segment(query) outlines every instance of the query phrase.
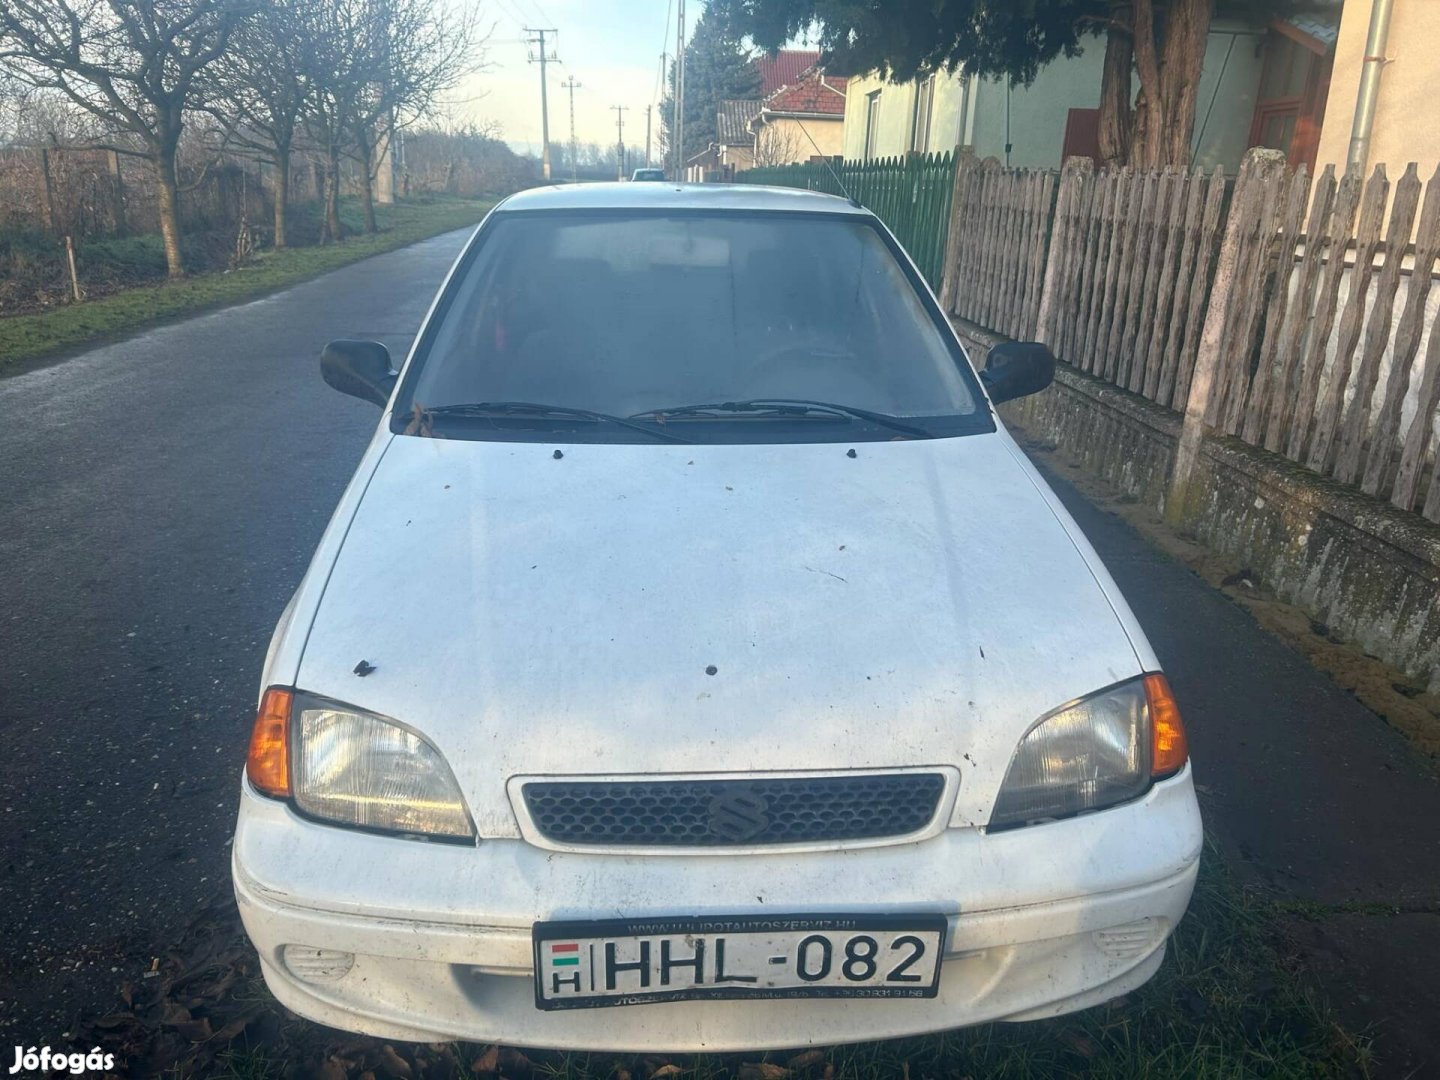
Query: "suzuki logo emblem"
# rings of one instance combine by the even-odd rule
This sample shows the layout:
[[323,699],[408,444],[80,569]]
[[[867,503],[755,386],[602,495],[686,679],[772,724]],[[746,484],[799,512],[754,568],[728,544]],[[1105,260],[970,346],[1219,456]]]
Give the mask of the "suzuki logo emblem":
[[742,842],[758,835],[767,828],[770,822],[767,816],[768,802],[763,796],[749,789],[742,788],[725,791],[715,796],[709,804],[709,824],[711,834],[732,842]]

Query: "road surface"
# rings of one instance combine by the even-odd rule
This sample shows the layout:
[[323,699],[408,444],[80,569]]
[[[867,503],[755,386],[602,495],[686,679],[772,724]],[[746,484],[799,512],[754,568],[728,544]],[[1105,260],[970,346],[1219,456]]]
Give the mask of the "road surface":
[[[261,661],[272,628],[378,418],[374,407],[329,391],[318,378],[315,356],[329,337],[369,335],[403,352],[465,233],[453,233],[351,266],[267,299],[191,319],[0,380],[0,738],[0,1045],[60,1043],[79,1019],[113,1009],[118,982],[146,966],[194,908],[228,889],[228,844]],[[1330,981],[1348,1018],[1388,1018],[1382,1037],[1393,1061],[1440,1066],[1436,966],[1440,927],[1440,784],[1396,734],[1199,579],[1058,481],[1057,487],[1105,558],[1165,663],[1188,721],[1209,827],[1241,872],[1288,897],[1326,904],[1385,904],[1403,912],[1390,918],[1345,913],[1314,923],[1316,956],[1332,948],[1344,977]]]

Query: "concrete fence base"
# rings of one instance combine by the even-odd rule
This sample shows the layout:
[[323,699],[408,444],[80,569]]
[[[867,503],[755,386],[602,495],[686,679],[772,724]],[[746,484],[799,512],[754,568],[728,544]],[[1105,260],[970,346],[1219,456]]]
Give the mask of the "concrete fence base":
[[[1089,472],[1152,507],[1207,546],[1242,563],[1280,597],[1299,606],[1371,654],[1440,691],[1440,526],[1336,483],[1240,440],[1208,433],[1203,436],[1183,506],[1165,507],[1182,426],[1180,415],[1060,363],[1054,385],[1043,393],[1000,406],[1001,415],[1078,459]],[[978,367],[993,344],[1005,339],[957,318],[956,327]]]

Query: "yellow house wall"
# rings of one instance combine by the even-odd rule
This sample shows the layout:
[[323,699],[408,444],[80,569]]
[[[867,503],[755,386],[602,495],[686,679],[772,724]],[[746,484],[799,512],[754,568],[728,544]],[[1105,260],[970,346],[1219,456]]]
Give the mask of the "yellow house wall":
[[721,164],[732,166],[738,172],[752,168],[754,164],[753,154],[750,146],[721,146]]
[[[776,132],[776,139],[781,145],[791,149],[793,163],[807,161],[818,152],[825,156],[836,156],[841,154],[844,146],[844,123],[840,115],[832,119],[809,118],[802,121],[781,117],[772,118],[767,125]],[[766,138],[763,128],[756,136],[758,145]]]
[[[860,160],[864,158],[866,99],[871,92],[880,90],[880,110],[874,157],[893,157],[909,152],[917,83],[892,84],[872,73],[851,79],[847,86],[843,156],[848,160]],[[949,151],[960,141],[964,78],[960,74],[942,74],[936,76],[931,116],[929,145],[923,149],[930,151]]]
[[[1394,0],[1386,56],[1392,60],[1383,67],[1365,170],[1369,172],[1377,163],[1385,165],[1392,183],[1400,177],[1409,161],[1419,162],[1422,179],[1428,177],[1440,160],[1440,29],[1440,0]],[[1317,156],[1317,171],[1332,163],[1338,175],[1344,172],[1373,0],[1346,0],[1342,13],[1331,83]]]

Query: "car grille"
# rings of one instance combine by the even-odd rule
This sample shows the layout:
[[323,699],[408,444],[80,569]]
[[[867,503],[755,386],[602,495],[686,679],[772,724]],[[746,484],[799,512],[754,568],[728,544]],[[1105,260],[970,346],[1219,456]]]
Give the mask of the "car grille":
[[946,781],[941,773],[898,773],[847,776],[645,781],[534,781],[523,784],[523,797],[536,830],[549,841],[571,845],[618,846],[685,846],[708,847],[853,841],[906,835],[921,830],[933,820]]

